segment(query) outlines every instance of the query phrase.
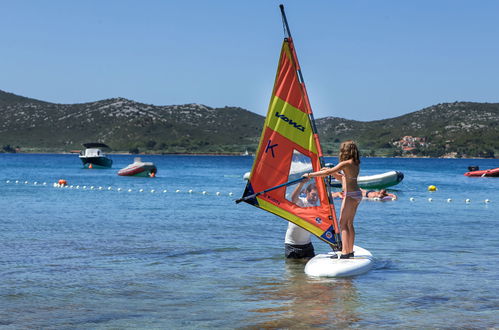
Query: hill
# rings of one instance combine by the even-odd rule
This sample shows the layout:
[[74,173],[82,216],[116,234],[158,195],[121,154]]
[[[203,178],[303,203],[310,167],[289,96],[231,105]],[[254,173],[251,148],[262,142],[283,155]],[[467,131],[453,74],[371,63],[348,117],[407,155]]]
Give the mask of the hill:
[[206,152],[210,153],[231,152],[240,152],[257,144],[263,120],[263,117],[237,107],[213,108],[198,104],[163,106],[148,105],[121,98],[117,98],[82,104],[57,104],[43,102],[21,97],[15,97],[11,94],[0,91],[0,116],[4,119],[0,126],[0,145],[20,146],[23,150],[59,152],[82,148],[83,143],[95,141],[107,143],[116,151],[127,151],[134,149],[162,152]]
[[[352,121],[331,117],[316,120],[320,136],[325,143],[338,142],[345,139],[355,139],[367,154],[374,155],[381,154],[395,156],[399,156],[404,154],[439,157],[446,155],[460,157],[492,157],[499,153],[499,103],[491,103],[454,102],[436,105],[398,117],[382,120],[368,122]],[[415,140],[412,144],[409,140]]]
[[[116,98],[81,104],[54,104],[0,91],[0,116],[4,119],[0,124],[0,147],[7,151],[11,151],[18,147],[24,151],[62,152],[80,148],[85,142],[103,142],[111,146],[114,151],[140,151],[160,153],[239,153],[245,150],[255,152],[262,128],[264,117],[238,107],[214,108],[199,104],[160,106],[145,104],[121,98]],[[359,142],[364,154],[375,156],[394,156],[406,154],[424,156],[442,156],[448,154],[460,157],[492,157],[499,153],[499,104],[485,103],[457,102],[436,105],[395,118],[366,122],[356,121],[333,117],[327,117],[316,120],[325,153],[330,154],[336,153],[339,141],[346,139],[353,139]]]

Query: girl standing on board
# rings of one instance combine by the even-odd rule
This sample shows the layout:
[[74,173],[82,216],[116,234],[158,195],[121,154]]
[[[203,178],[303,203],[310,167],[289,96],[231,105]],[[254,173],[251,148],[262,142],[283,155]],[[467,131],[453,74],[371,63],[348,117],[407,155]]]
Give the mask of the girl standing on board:
[[357,179],[360,169],[360,159],[358,149],[354,141],[349,140],[343,142],[340,147],[339,158],[340,163],[332,168],[324,168],[319,171],[305,174],[303,176],[309,178],[318,177],[322,177],[330,175],[334,176],[337,180],[341,180],[344,193],[340,214],[340,225],[343,244],[340,259],[348,259],[354,256],[353,250],[355,235],[355,231],[353,225],[354,218],[359,204],[362,199],[362,193],[357,183]]

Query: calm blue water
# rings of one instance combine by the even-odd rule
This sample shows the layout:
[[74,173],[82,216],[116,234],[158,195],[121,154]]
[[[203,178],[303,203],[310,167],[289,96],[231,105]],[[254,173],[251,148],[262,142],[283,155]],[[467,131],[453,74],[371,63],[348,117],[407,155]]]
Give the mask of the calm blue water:
[[[76,155],[46,155],[0,154],[0,329],[36,328],[226,328],[395,327],[427,328],[432,327],[486,328],[499,326],[499,178],[467,178],[462,175],[470,164],[485,169],[499,166],[499,160],[391,159],[363,159],[361,176],[400,169],[405,175],[404,181],[393,189],[400,199],[393,202],[362,202],[356,218],[357,244],[370,250],[376,258],[376,267],[367,274],[348,279],[312,279],[303,274],[304,263],[286,262],[283,257],[283,240],[287,222],[247,204],[236,205],[233,200],[240,196],[245,184],[241,176],[251,168],[252,157],[170,156],[141,157],[157,164],[158,176],[153,179],[116,176],[117,170],[132,162],[133,156],[114,156],[113,170],[84,170]],[[65,178],[73,188],[53,188],[52,183]],[[327,244],[315,239],[316,252],[328,252]],[[430,194],[426,188],[432,184],[439,190]]]

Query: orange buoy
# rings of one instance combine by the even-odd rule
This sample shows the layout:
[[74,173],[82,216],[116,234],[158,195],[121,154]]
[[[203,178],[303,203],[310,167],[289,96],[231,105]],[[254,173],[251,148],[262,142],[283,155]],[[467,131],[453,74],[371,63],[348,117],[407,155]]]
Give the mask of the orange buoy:
[[67,185],[67,181],[63,179],[60,179],[58,182],[58,184],[63,186]]
[[152,178],[156,177],[155,176],[155,172],[151,172],[149,176]]
[[91,164],[89,164],[88,168],[91,169],[93,168],[93,165]]

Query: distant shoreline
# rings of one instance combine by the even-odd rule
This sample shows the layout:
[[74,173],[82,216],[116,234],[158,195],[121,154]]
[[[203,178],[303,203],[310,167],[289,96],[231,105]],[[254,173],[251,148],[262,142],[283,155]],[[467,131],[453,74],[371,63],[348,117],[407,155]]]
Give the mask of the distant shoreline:
[[[144,156],[186,156],[226,156],[249,157],[254,157],[254,154],[246,155],[235,153],[146,153],[132,154],[124,152],[111,152],[107,155],[121,155],[141,157]],[[410,155],[412,156],[362,156],[362,158],[401,158],[430,159],[492,159],[499,159],[499,157],[490,158],[480,157],[444,157],[416,156]],[[20,152],[12,153],[0,152],[0,154],[62,154],[72,154],[76,155],[79,153],[71,152],[41,152]],[[324,157],[338,157],[338,155],[324,155]]]

